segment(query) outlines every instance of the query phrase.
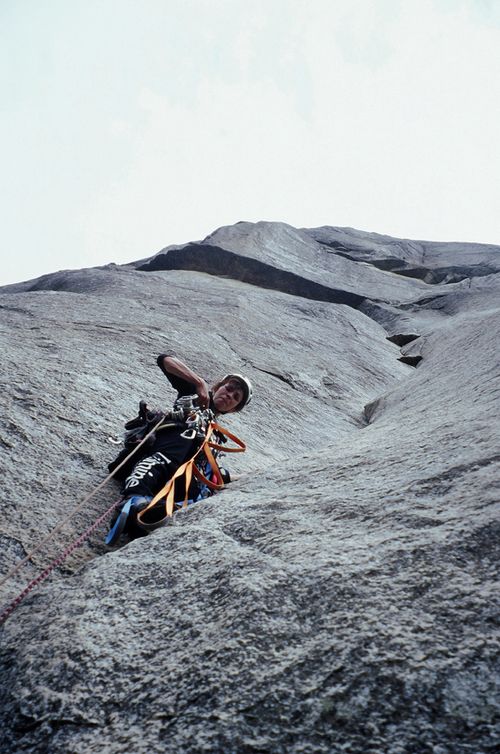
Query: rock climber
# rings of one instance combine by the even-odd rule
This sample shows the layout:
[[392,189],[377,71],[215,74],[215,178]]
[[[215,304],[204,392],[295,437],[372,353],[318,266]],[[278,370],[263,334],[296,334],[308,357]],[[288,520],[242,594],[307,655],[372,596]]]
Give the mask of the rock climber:
[[[192,432],[186,431],[185,425],[177,425],[158,430],[145,458],[143,455],[125,479],[123,485],[124,500],[120,510],[105,540],[108,545],[116,544],[122,533],[127,533],[131,539],[146,534],[137,523],[137,515],[167,483],[179,467],[197,451],[197,444]],[[241,411],[252,400],[252,386],[248,378],[238,373],[227,374],[210,388],[205,380],[172,353],[162,353],[157,360],[158,365],[178,394],[174,407],[185,397],[192,396],[194,405],[202,411],[210,410],[214,416]]]

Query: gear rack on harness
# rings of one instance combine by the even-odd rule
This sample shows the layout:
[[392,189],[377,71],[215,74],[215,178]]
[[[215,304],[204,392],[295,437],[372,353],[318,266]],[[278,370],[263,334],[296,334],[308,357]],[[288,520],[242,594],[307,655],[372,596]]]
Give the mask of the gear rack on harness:
[[[184,439],[193,443],[194,451],[187,460],[180,464],[166,484],[154,496],[128,495],[106,538],[106,544],[114,546],[124,531],[132,538],[142,536],[164,524],[177,509],[184,508],[209,496],[222,489],[230,479],[228,472],[219,466],[218,460],[223,453],[244,452],[247,448],[242,441],[217,423],[213,411],[209,409],[201,409],[195,405],[196,396],[181,396],[176,402],[172,411],[166,414],[156,431],[174,430]],[[124,458],[125,454],[129,452],[161,418],[161,413],[149,410],[145,402],[140,401],[138,416],[125,424],[124,449],[108,467],[111,472]],[[145,445],[136,468],[143,475],[148,473],[147,457],[155,441],[154,433]],[[130,464],[124,464],[120,477],[122,481],[133,472]],[[228,439],[233,442],[234,446],[227,446]]]

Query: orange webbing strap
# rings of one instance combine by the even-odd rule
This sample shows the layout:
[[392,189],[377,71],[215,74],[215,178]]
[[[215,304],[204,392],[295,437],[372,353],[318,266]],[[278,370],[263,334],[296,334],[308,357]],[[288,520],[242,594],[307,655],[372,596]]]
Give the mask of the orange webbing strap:
[[185,473],[185,497],[183,502],[183,506],[185,509],[188,505],[188,496],[189,488],[191,483],[193,470],[195,465],[193,461],[187,465]]
[[[146,529],[156,528],[173,515],[175,504],[175,483],[178,478],[185,477],[185,495],[183,507],[187,507],[188,501],[188,492],[191,481],[193,475],[211,489],[215,491],[220,490],[225,486],[216,460],[211,449],[221,450],[225,452],[245,452],[246,444],[233,434],[214,422],[210,422],[204,441],[193,457],[181,465],[166,484],[154,497],[147,507],[138,513],[137,518],[139,523]],[[165,516],[153,523],[144,522],[143,516],[165,497]],[[205,454],[216,481],[209,480],[198,468],[195,463],[198,455]],[[239,447],[227,447],[209,441],[214,431],[216,431],[232,440]]]
[[193,473],[199,481],[206,484],[211,489],[215,491],[223,488],[224,484],[221,473],[215,458],[210,448],[210,443],[205,441],[203,451],[208,462],[213,475],[216,481],[215,482],[205,476],[201,470],[193,463]]
[[217,431],[236,443],[237,447],[227,447],[224,445],[220,445],[216,443],[209,443],[211,448],[217,449],[223,451],[227,453],[236,452],[244,452],[246,449],[246,444],[240,439],[235,435],[230,432],[215,422],[212,422],[211,427],[212,425],[213,430]]

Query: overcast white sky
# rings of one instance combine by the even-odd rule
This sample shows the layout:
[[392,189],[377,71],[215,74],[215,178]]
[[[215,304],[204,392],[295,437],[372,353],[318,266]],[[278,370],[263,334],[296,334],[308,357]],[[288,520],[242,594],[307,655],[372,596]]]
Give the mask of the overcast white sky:
[[55,270],[134,260],[153,254],[166,245],[200,239],[219,226],[243,220],[275,220],[301,227],[341,225],[403,237],[437,240],[466,240],[500,244],[500,0],[0,0],[0,204],[2,256],[0,284],[27,279]]

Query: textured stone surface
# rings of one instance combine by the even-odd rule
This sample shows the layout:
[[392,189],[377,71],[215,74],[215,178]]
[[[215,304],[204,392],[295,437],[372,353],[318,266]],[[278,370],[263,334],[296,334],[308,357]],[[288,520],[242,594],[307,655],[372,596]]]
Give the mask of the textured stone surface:
[[[243,224],[217,231],[200,244],[234,251],[242,261],[224,276],[188,269],[147,271],[117,266],[59,274],[0,290],[5,392],[0,426],[5,486],[11,496],[1,524],[3,574],[103,477],[102,467],[115,451],[106,438],[117,433],[141,396],[161,406],[173,396],[153,361],[157,352],[170,347],[211,379],[227,368],[246,371],[256,385],[256,399],[246,413],[226,423],[249,443],[249,452],[230,463],[243,477],[218,496],[176,517],[173,525],[106,555],[97,535],[46,584],[24,601],[3,628],[1,657],[3,752],[108,753],[135,752],[346,752],[354,754],[478,754],[495,751],[499,741],[498,630],[499,362],[500,274],[483,270],[499,268],[500,248],[411,242],[345,229],[296,230],[276,223]],[[245,281],[245,257],[300,276],[299,252],[304,255],[304,280],[362,296],[360,307],[313,300]],[[2,588],[6,599],[114,499],[108,489],[76,518],[59,539],[46,544],[29,568]],[[391,256],[409,265],[431,269],[468,268],[469,278],[454,283],[426,282],[374,265]],[[401,355],[422,357],[416,368],[398,362]]]

